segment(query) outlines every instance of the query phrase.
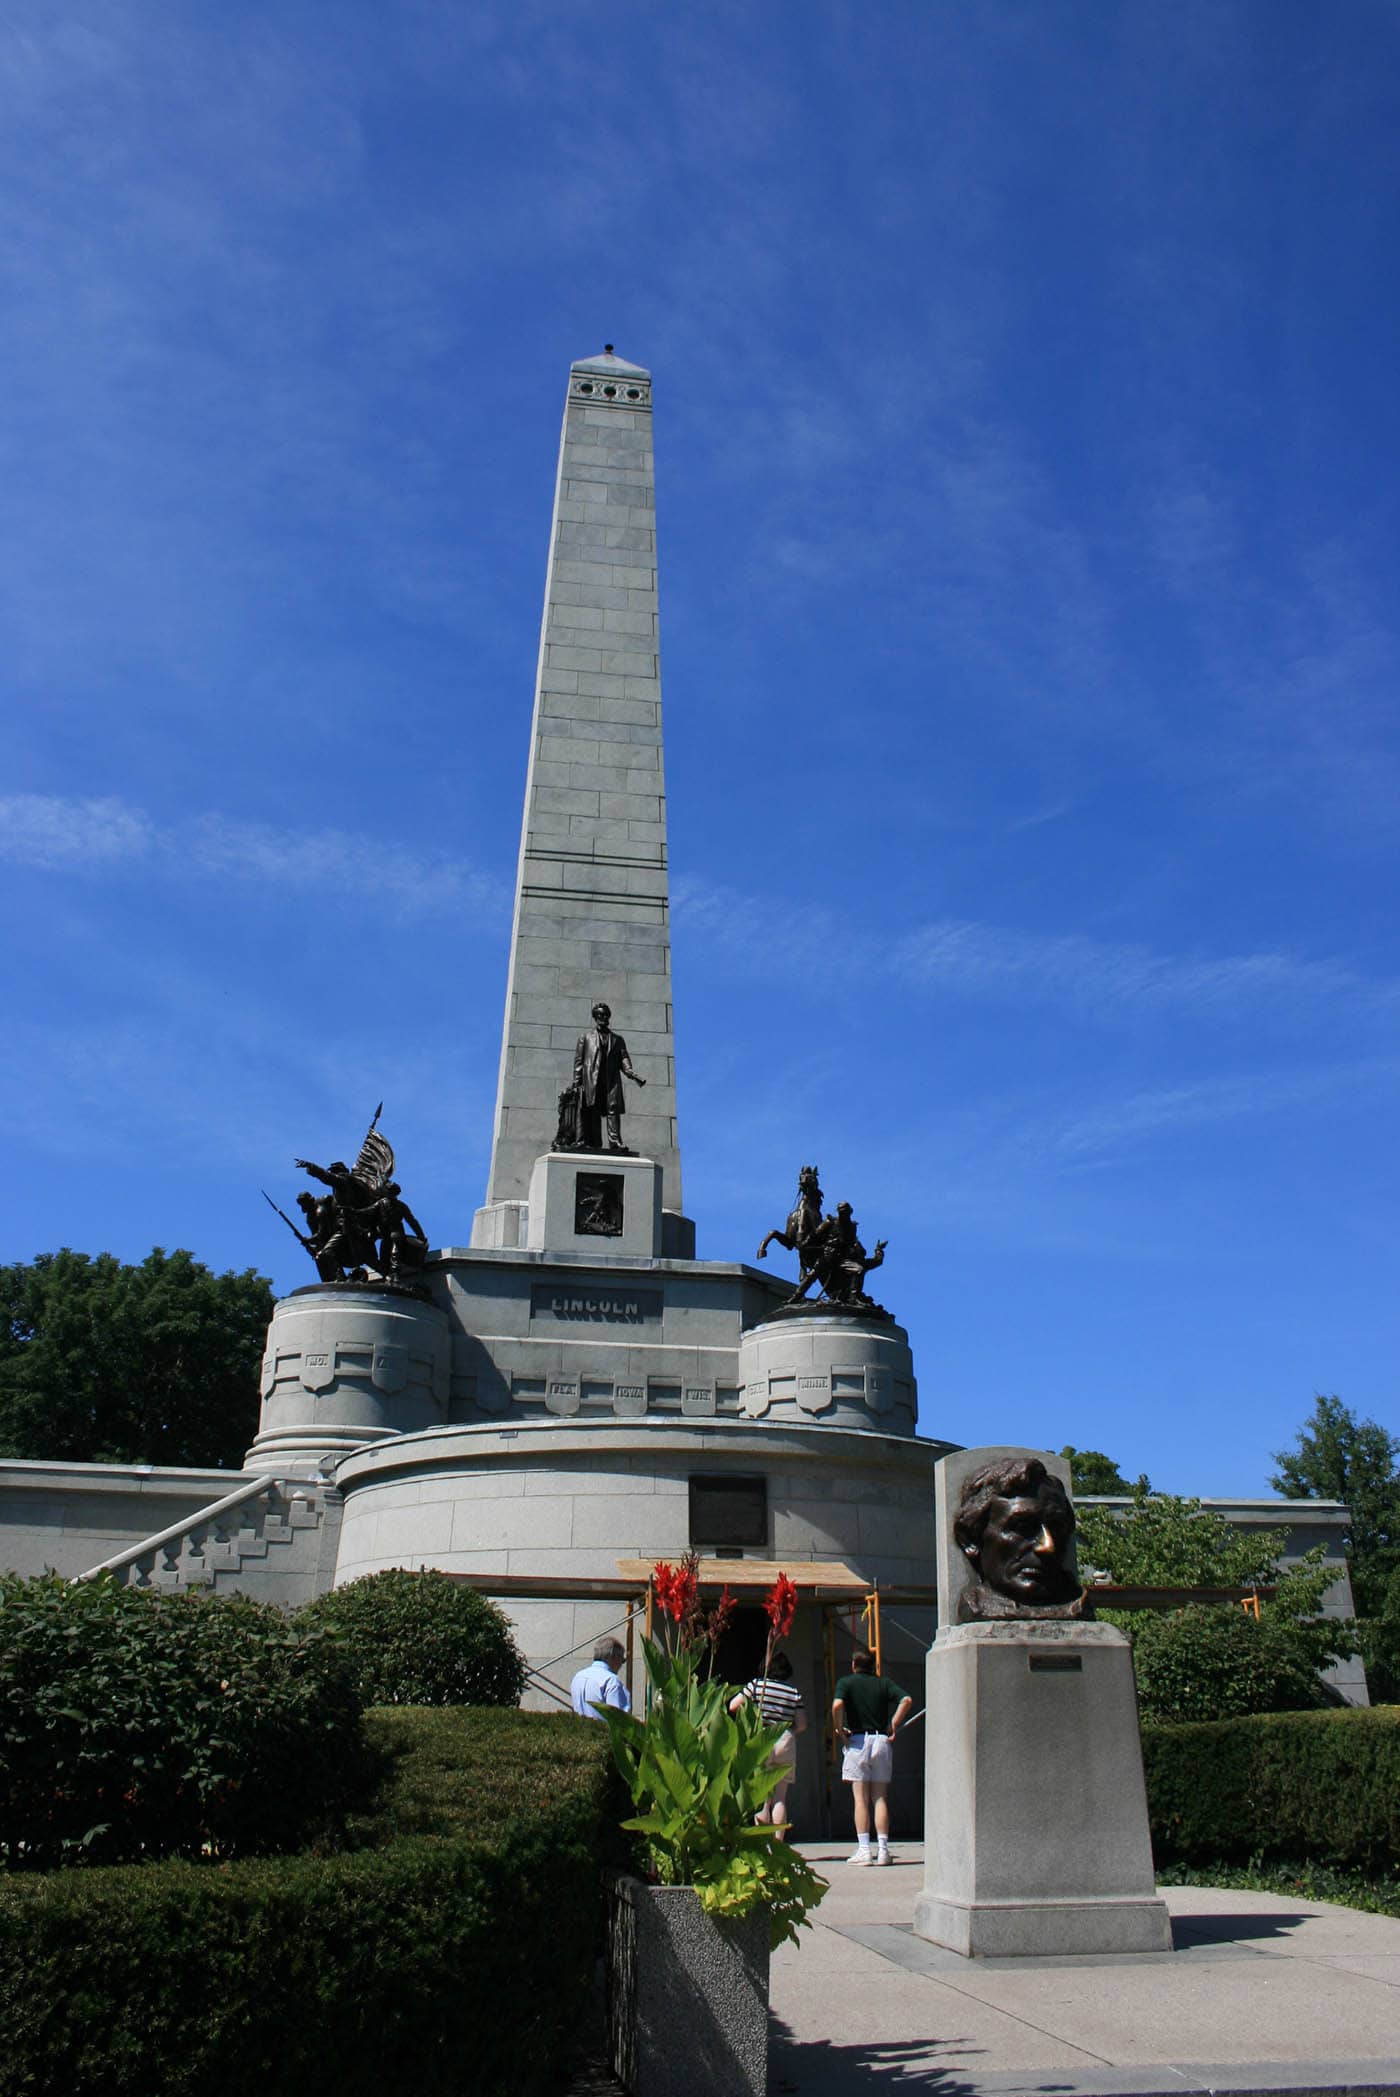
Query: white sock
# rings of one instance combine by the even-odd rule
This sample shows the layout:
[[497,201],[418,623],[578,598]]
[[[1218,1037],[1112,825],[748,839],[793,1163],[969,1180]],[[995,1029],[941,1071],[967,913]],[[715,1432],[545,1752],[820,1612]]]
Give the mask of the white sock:
[[868,1852],[870,1847],[870,1837],[869,1833],[862,1833],[857,1836],[859,1850],[862,1852]]
[[888,1837],[884,1835],[879,1835],[877,1839],[878,1841],[878,1851],[883,1854],[888,1852]]

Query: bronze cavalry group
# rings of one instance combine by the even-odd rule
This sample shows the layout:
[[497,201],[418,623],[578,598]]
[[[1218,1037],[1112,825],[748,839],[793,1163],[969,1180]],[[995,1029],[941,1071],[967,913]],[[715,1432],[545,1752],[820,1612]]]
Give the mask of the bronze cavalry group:
[[766,1258],[770,1244],[776,1242],[798,1255],[801,1269],[797,1285],[787,1302],[790,1308],[804,1302],[815,1284],[828,1304],[848,1309],[869,1310],[879,1309],[865,1291],[865,1276],[883,1263],[887,1241],[878,1239],[873,1254],[865,1253],[849,1203],[841,1202],[830,1217],[822,1214],[823,1196],[816,1167],[802,1166],[798,1181],[798,1199],[783,1228],[769,1231],[758,1248],[757,1258]]

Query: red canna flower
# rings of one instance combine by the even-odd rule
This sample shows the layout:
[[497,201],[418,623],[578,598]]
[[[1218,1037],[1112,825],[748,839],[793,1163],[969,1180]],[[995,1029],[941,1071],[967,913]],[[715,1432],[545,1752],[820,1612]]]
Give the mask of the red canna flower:
[[681,1571],[667,1563],[661,1562],[655,1566],[652,1577],[657,1606],[662,1613],[678,1623],[684,1611],[683,1576]]
[[790,1632],[798,1600],[798,1591],[794,1582],[786,1575],[780,1572],[773,1586],[765,1598],[763,1606],[772,1626],[772,1637],[774,1641],[787,1637]]
[[698,1556],[693,1552],[688,1552],[676,1570],[676,1591],[679,1603],[676,1620],[693,1635],[699,1611],[698,1592]]
[[734,1594],[726,1582],[720,1596],[710,1611],[706,1628],[706,1634],[712,1649],[716,1648],[728,1628],[737,1604]]

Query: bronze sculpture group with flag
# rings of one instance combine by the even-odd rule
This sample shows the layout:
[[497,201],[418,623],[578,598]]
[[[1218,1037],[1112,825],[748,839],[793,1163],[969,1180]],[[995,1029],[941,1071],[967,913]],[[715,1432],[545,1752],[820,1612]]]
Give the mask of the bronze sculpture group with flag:
[[323,1197],[304,1190],[296,1199],[307,1227],[301,1229],[264,1191],[264,1196],[311,1255],[322,1283],[375,1280],[399,1285],[424,1263],[428,1249],[426,1233],[403,1198],[394,1173],[395,1153],[378,1126],[383,1102],[375,1111],[353,1167],[337,1159],[324,1169],[306,1158],[295,1159],[296,1166],[329,1190]]

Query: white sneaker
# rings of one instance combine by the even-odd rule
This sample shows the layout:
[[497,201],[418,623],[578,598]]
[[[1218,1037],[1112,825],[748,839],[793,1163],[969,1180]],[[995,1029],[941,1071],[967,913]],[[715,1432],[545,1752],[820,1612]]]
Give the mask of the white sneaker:
[[886,1866],[890,1864],[891,1858],[888,1848],[880,1848],[874,1858],[875,1865]]
[[864,1866],[869,1866],[875,1861],[869,1848],[858,1848],[856,1852],[849,1856],[846,1861],[849,1865]]

